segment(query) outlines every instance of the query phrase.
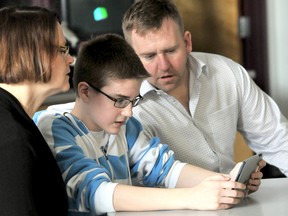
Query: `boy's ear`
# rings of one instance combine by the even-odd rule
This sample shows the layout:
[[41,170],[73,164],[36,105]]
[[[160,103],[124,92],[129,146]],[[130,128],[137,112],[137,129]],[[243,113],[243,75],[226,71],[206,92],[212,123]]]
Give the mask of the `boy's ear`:
[[78,85],[78,92],[79,98],[85,102],[87,102],[89,99],[89,85],[85,82],[80,82]]

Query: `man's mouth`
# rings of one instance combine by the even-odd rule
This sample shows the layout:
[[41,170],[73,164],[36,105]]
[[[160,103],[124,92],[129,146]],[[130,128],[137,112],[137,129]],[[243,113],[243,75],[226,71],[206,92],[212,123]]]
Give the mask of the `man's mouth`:
[[159,77],[160,80],[170,79],[174,77],[173,75],[167,75]]

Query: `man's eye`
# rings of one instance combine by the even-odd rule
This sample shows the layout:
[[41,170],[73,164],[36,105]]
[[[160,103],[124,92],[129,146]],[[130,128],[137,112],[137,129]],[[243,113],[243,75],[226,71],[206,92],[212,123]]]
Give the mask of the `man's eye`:
[[145,55],[144,58],[148,60],[153,59],[155,55],[154,54],[152,55]]
[[168,53],[173,53],[177,50],[175,49],[171,49],[166,52]]

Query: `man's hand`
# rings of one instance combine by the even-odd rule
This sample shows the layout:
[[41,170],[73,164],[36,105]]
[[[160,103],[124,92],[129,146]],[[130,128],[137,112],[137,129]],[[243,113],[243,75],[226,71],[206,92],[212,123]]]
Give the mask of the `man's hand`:
[[[261,184],[261,180],[263,176],[263,174],[261,171],[262,168],[265,167],[266,163],[264,160],[260,160],[256,169],[251,175],[248,183],[247,184],[247,194],[249,194],[255,192],[259,189],[259,187]],[[235,167],[234,167],[230,173],[231,179],[232,180],[234,181],[236,178],[238,172],[242,164],[242,162],[238,162],[240,163],[237,163]]]
[[264,160],[260,160],[258,164],[257,168],[255,172],[251,174],[251,176],[249,180],[249,183],[247,184],[248,194],[255,192],[258,190],[261,183],[261,180],[263,176],[263,173],[261,171],[262,168],[266,166],[266,162]]

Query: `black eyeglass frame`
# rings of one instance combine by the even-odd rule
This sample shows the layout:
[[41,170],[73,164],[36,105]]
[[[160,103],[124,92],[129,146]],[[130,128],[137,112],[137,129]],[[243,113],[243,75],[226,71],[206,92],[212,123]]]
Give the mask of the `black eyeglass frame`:
[[[143,98],[141,95],[136,96],[135,98],[131,100],[127,98],[115,98],[105,93],[98,88],[91,84],[92,83],[87,82],[87,84],[95,90],[102,94],[114,102],[114,106],[118,108],[124,108],[128,106],[130,102],[131,104],[132,102],[132,107],[137,107],[135,106],[139,105],[140,101],[144,99]],[[118,106],[120,105],[118,104],[123,104],[123,105]],[[124,101],[128,101],[126,102],[124,103]]]

